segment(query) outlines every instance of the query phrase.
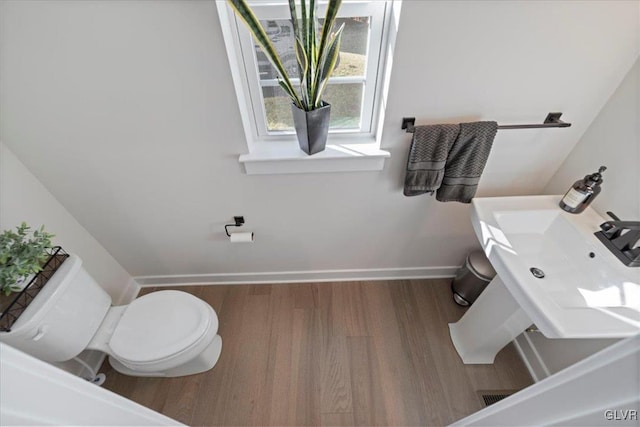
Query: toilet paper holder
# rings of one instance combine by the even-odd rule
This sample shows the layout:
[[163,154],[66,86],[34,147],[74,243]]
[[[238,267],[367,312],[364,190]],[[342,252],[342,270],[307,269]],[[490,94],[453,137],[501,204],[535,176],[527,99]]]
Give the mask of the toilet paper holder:
[[244,225],[245,221],[243,216],[234,216],[234,224],[227,224],[224,226],[227,237],[231,237],[230,232],[229,234],[228,227],[234,226],[232,227],[240,227]]

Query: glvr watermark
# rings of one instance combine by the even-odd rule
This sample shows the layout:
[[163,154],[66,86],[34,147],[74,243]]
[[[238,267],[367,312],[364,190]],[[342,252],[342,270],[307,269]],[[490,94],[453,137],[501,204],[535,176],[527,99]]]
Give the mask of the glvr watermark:
[[609,421],[638,421],[638,410],[634,409],[626,409],[628,410],[620,409],[613,410],[605,410],[604,415],[605,419]]

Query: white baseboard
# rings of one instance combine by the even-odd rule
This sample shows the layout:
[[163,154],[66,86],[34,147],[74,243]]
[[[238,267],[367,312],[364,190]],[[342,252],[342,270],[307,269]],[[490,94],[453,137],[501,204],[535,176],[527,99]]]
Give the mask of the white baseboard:
[[516,338],[513,342],[520,356],[528,370],[533,380],[537,382],[551,375],[551,374],[544,361],[540,355],[534,344],[527,335],[527,331],[516,337]]
[[334,270],[300,271],[266,272],[244,273],[227,273],[183,275],[145,276],[134,277],[135,281],[142,287],[192,285],[258,284],[287,283],[312,282],[342,281],[379,280],[393,280],[439,278],[448,278],[454,276],[460,266],[397,268]]

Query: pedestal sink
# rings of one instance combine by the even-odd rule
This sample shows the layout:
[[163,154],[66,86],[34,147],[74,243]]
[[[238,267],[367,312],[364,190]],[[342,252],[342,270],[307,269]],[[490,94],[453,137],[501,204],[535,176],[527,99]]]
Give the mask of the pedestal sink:
[[565,212],[557,206],[561,196],[528,196],[516,197],[477,198],[473,200],[471,220],[478,239],[498,275],[459,321],[449,325],[452,342],[465,364],[491,364],[500,349],[533,324],[548,338],[622,338],[640,333],[640,268],[625,267],[593,234],[606,219],[590,208],[577,215]]

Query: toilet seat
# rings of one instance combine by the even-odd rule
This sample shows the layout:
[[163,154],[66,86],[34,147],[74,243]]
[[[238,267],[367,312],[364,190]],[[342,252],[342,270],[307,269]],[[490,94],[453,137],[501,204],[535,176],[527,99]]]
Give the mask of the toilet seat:
[[206,303],[193,295],[180,291],[166,290],[152,293],[134,300],[127,308],[118,323],[109,341],[112,356],[129,368],[142,371],[152,371],[166,369],[188,361],[209,345],[216,335],[218,327],[218,319],[212,308]]

